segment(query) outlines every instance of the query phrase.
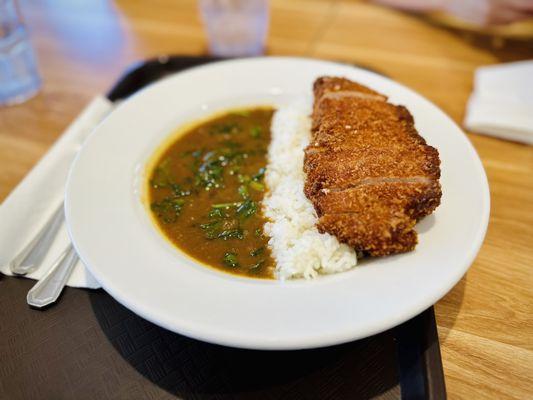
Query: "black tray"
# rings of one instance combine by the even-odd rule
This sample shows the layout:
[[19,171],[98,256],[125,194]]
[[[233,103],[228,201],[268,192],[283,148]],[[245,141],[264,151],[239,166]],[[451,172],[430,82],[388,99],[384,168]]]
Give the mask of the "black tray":
[[[434,312],[432,307],[406,323],[375,336],[343,345],[313,350],[273,352],[242,350],[208,344],[173,333],[150,323],[123,307],[102,290],[66,289],[60,302],[44,312],[28,308],[24,301],[33,281],[0,276],[0,399],[221,399],[445,399],[446,395]],[[170,73],[218,60],[208,57],[171,56],[142,62],[128,70],[106,96],[112,101],[122,100],[147,85]]]

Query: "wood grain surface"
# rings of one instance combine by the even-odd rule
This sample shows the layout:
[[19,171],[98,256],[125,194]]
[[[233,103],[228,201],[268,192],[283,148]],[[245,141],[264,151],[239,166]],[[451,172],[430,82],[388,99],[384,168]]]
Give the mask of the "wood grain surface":
[[[453,290],[436,305],[436,311],[449,399],[533,399],[533,148],[473,134],[468,135],[481,157],[488,176],[491,190],[491,219],[485,243],[471,269]],[[207,50],[205,37],[194,0],[134,0],[75,2],[67,0],[22,1],[21,5],[37,52],[44,85],[39,95],[24,104],[0,110],[0,200],[4,199],[56,139],[92,96],[107,91],[123,69],[132,62],[162,54],[202,54]],[[501,48],[492,48],[488,39],[432,25],[422,18],[362,2],[333,0],[272,0],[271,25],[268,40],[268,54],[296,55],[348,61],[369,66],[416,90],[439,106],[459,124],[463,120],[465,105],[472,88],[473,71],[479,66],[507,61],[533,58],[532,41],[508,42]],[[88,346],[87,355],[99,349]]]

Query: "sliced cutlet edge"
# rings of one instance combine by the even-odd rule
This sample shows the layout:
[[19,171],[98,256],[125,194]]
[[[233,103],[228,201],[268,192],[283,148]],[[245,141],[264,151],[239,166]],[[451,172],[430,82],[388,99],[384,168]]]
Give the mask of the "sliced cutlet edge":
[[338,214],[355,212],[359,213],[363,210],[367,210],[375,206],[379,208],[384,207],[398,208],[410,215],[411,215],[409,208],[413,206],[413,198],[416,200],[424,190],[431,186],[431,180],[425,180],[422,178],[406,180],[404,179],[389,179],[379,178],[368,181],[364,184],[345,189],[336,190],[324,189],[317,193],[314,198],[317,214],[319,216],[326,214]]
[[422,217],[429,214],[440,204],[441,190],[439,181],[423,177],[414,177],[410,178],[386,178],[368,179],[353,187],[342,189],[322,189],[314,195],[313,202],[318,216],[329,214],[361,213],[374,207],[382,207],[400,210],[409,217],[418,220]]
[[344,243],[355,249],[359,253],[374,257],[383,256],[410,251],[414,249],[418,241],[417,234],[413,229],[415,221],[399,214],[396,225],[392,226],[391,221],[386,219],[380,220],[370,225],[365,225],[359,214],[330,214],[320,217],[317,226],[318,232],[332,234],[342,243]]
[[[315,197],[315,205],[319,217],[317,227],[320,232],[327,232],[336,236],[340,242],[345,243],[370,256],[382,256],[409,251],[413,250],[417,243],[417,234],[414,228],[416,222],[421,218],[431,213],[440,203],[441,189],[438,180],[427,183],[382,182],[364,185],[340,192],[330,191]],[[328,209],[327,213],[321,213],[322,209]]]
[[[313,197],[317,191],[324,189],[339,190],[351,188],[372,180],[406,179],[405,183],[411,178],[438,181],[440,173],[438,152],[433,147],[416,145],[411,147],[403,146],[397,149],[390,148],[359,147],[337,151],[313,152],[305,154],[304,171],[307,176],[305,183],[305,192],[308,197]],[[412,153],[417,153],[418,157],[412,157]]]
[[420,210],[434,209],[433,196],[428,196],[427,182],[420,180],[407,183],[400,181],[382,181],[341,191],[326,191],[315,197],[315,205],[319,218],[317,226],[319,231],[334,234],[339,240],[353,247],[358,251],[363,251],[372,256],[380,256],[412,250],[417,243],[417,234],[413,228],[419,216]]

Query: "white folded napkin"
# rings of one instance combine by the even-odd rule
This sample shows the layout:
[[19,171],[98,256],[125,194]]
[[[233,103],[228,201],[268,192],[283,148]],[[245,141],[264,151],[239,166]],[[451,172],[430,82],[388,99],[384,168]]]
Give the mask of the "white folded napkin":
[[466,128],[475,132],[529,144],[533,144],[533,61],[522,61],[518,62],[483,67],[476,69],[474,83],[474,90],[468,102],[464,124]]
[[[67,129],[64,133],[17,187],[13,190],[0,206],[0,272],[7,275],[11,275],[8,264],[31,239],[63,200],[66,180],[70,166],[81,145],[92,130],[113,109],[113,103],[101,96],[93,99],[85,109]],[[44,275],[49,267],[69,243],[69,239],[66,228],[63,223],[41,267],[27,277],[34,279],[38,279]],[[90,288],[100,288],[99,284],[87,270],[83,264],[79,261],[67,283],[68,286]]]

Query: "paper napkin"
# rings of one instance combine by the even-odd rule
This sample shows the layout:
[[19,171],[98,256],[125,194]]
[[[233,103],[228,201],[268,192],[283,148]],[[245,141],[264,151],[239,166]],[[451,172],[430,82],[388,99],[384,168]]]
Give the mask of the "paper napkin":
[[[99,96],[92,100],[89,104],[25,178],[10,194],[0,206],[0,272],[7,275],[11,275],[8,264],[31,239],[54,211],[63,201],[66,179],[71,164],[82,143],[94,128],[113,109],[113,104],[104,97]],[[27,277],[34,279],[38,279],[44,275],[55,260],[69,243],[69,239],[65,224],[63,223],[41,267]],[[96,288],[101,287],[79,260],[67,283],[68,286],[90,288]]]
[[474,90],[469,100],[464,124],[466,128],[475,132],[529,144],[533,144],[533,61],[523,61],[478,68],[475,73],[474,84]]

